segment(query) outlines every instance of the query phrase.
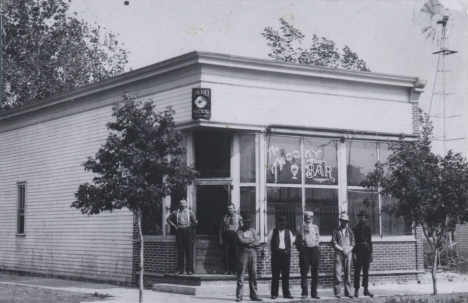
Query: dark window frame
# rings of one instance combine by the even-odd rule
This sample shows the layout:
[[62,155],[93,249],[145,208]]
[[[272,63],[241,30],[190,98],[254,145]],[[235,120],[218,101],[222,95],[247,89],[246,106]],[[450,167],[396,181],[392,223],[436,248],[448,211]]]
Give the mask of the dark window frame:
[[17,185],[17,235],[25,235],[25,220],[26,198],[26,182],[18,182]]

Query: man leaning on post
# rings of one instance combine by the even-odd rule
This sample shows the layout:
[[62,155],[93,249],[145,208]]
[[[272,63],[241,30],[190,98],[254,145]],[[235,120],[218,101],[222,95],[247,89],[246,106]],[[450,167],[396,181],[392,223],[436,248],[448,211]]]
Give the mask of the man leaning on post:
[[311,273],[311,297],[315,299],[320,299],[317,293],[318,277],[318,270],[320,254],[319,245],[320,240],[319,229],[317,225],[312,224],[314,214],[310,211],[304,211],[304,224],[297,228],[295,244],[299,252],[299,263],[301,275],[301,299],[306,299],[308,295],[307,275],[310,267]]
[[334,277],[333,275],[334,291],[335,297],[341,298],[341,285],[342,267],[344,270],[344,276],[345,296],[349,298],[354,298],[351,294],[351,267],[352,251],[355,244],[354,236],[352,230],[348,226],[349,218],[347,214],[343,212],[339,218],[340,222],[340,226],[333,231],[331,244],[334,249]]
[[192,275],[194,271],[193,266],[193,232],[192,227],[198,225],[195,215],[192,211],[187,208],[187,201],[183,199],[179,204],[179,209],[175,210],[167,217],[166,222],[171,225],[176,229],[176,239],[178,254],[178,271],[175,273],[176,275],[183,274],[184,270],[184,252],[186,259],[186,270],[188,275]]

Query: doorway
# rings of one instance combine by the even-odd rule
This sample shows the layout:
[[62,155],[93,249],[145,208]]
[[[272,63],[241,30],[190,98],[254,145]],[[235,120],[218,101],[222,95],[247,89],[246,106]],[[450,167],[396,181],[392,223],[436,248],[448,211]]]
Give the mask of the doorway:
[[231,181],[206,181],[204,182],[197,182],[196,191],[196,214],[198,222],[197,230],[197,234],[195,238],[194,265],[195,273],[202,273],[219,274],[223,273],[224,268],[223,263],[223,249],[219,242],[219,229],[221,221],[227,210],[227,206],[231,201]]

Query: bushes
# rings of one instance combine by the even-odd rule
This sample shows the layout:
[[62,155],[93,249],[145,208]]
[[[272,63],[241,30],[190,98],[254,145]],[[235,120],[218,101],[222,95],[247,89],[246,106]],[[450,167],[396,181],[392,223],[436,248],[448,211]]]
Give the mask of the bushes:
[[[457,251],[453,250],[449,250],[448,256],[445,250],[441,252],[440,256],[440,260],[439,269],[442,270],[448,270],[453,271],[459,273],[468,273],[468,260],[458,255]],[[425,251],[424,254],[424,269],[432,269],[434,257],[433,251]]]

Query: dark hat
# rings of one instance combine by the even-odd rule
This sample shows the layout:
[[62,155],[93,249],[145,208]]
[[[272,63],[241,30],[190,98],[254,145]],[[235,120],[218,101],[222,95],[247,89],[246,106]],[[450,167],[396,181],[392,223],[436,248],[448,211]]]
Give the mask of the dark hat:
[[357,216],[359,217],[364,216],[367,218],[369,218],[369,216],[365,210],[361,210],[358,214]]
[[279,216],[277,220],[278,224],[282,223],[286,224],[287,222],[287,220],[285,216]]
[[252,217],[251,215],[247,214],[243,217],[243,221],[242,219],[243,222],[248,222],[250,223],[255,221]]

